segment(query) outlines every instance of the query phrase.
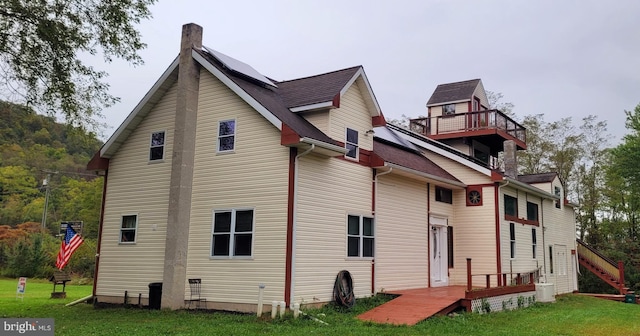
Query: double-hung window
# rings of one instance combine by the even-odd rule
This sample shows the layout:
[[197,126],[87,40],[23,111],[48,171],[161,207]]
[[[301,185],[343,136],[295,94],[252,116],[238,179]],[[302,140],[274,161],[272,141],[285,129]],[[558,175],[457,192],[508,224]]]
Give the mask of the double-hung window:
[[216,210],[214,211],[211,253],[211,257],[252,257],[252,247],[254,228],[254,209],[232,209],[230,210]]
[[515,223],[510,223],[510,231],[509,229],[510,235],[510,257],[511,259],[515,259],[516,255],[516,240],[515,227]]
[[561,188],[557,186],[554,186],[554,195],[558,197],[559,199],[555,201],[555,207],[559,209],[561,208]]
[[164,156],[165,138],[165,131],[161,131],[157,132],[153,132],[151,135],[150,144],[149,160],[152,161],[163,160]]
[[533,259],[536,259],[537,241],[537,232],[536,228],[532,228],[532,255]]
[[348,128],[346,130],[346,135],[345,148],[349,151],[345,155],[346,157],[351,159],[358,160],[359,155],[358,138],[358,131]]
[[508,195],[504,195],[504,209],[505,219],[510,220],[517,220],[518,213],[518,209],[517,198]]
[[136,243],[136,236],[138,220],[138,215],[124,215],[121,219],[121,225],[119,243]]
[[374,223],[373,218],[361,216],[348,215],[347,232],[347,257],[374,257]]
[[235,150],[236,120],[224,120],[219,122],[218,135],[218,143],[217,152],[222,153],[228,152],[232,152]]

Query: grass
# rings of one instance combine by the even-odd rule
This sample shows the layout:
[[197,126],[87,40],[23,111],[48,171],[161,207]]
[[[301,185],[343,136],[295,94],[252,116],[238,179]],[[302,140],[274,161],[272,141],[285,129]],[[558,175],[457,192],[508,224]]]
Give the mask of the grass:
[[532,307],[515,311],[495,313],[484,315],[464,313],[454,317],[435,317],[411,327],[403,326],[380,325],[357,320],[355,316],[383,302],[385,298],[360,299],[352,311],[346,311],[330,306],[307,312],[330,324],[323,325],[306,318],[293,319],[289,317],[272,321],[268,319],[259,319],[254,315],[247,315],[216,312],[156,311],[128,308],[114,308],[94,309],[92,305],[80,304],[68,308],[63,305],[91,294],[91,285],[68,285],[66,299],[49,299],[53,285],[47,281],[28,279],[24,301],[16,300],[17,279],[0,279],[0,317],[54,318],[56,335],[243,335],[470,335],[640,335],[640,305],[628,304],[575,295],[560,296],[554,304],[537,304]]

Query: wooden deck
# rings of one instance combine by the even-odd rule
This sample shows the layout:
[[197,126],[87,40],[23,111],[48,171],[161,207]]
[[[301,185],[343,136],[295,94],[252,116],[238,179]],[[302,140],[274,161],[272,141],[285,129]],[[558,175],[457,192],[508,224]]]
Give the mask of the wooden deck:
[[424,288],[387,292],[390,294],[400,295],[400,296],[388,302],[358,316],[359,320],[381,323],[414,325],[436,314],[447,314],[460,306],[460,300],[465,297],[465,286],[449,286],[447,287]]

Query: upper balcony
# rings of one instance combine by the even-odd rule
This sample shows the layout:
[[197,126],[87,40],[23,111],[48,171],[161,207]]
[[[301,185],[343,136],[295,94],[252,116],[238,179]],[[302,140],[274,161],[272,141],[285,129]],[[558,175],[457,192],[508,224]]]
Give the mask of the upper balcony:
[[410,120],[410,130],[436,140],[440,140],[472,137],[482,143],[488,146],[492,149],[493,154],[502,151],[504,140],[514,140],[518,149],[526,149],[526,129],[521,125],[498,110],[483,110],[432,117],[417,118]]

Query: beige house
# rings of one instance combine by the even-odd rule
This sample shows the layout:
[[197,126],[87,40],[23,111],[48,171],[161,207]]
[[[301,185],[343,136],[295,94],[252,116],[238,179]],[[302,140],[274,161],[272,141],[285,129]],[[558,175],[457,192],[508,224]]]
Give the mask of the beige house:
[[[264,284],[264,301],[309,304],[331,302],[336,273],[347,269],[352,277],[355,296],[362,297],[390,290],[467,284],[466,260],[471,257],[475,274],[505,274],[492,280],[497,285],[506,285],[516,274],[536,272],[545,281],[555,283],[556,293],[576,291],[575,224],[572,205],[565,201],[560,181],[555,174],[517,176],[515,150],[526,148],[525,129],[498,111],[489,110],[481,80],[439,85],[428,103],[428,117],[412,120],[410,131],[386,123],[362,66],[288,81],[274,81],[242,62],[202,45],[202,29],[195,24],[184,25],[180,54],[89,164],[89,168],[105,174],[104,192],[94,296],[100,302],[122,303],[126,294],[148,302],[149,283],[162,282],[162,308],[183,309],[189,296],[189,278],[202,278],[202,296],[207,298],[207,308],[246,311],[256,311],[259,284]],[[490,168],[495,156],[505,150],[506,173]]]

